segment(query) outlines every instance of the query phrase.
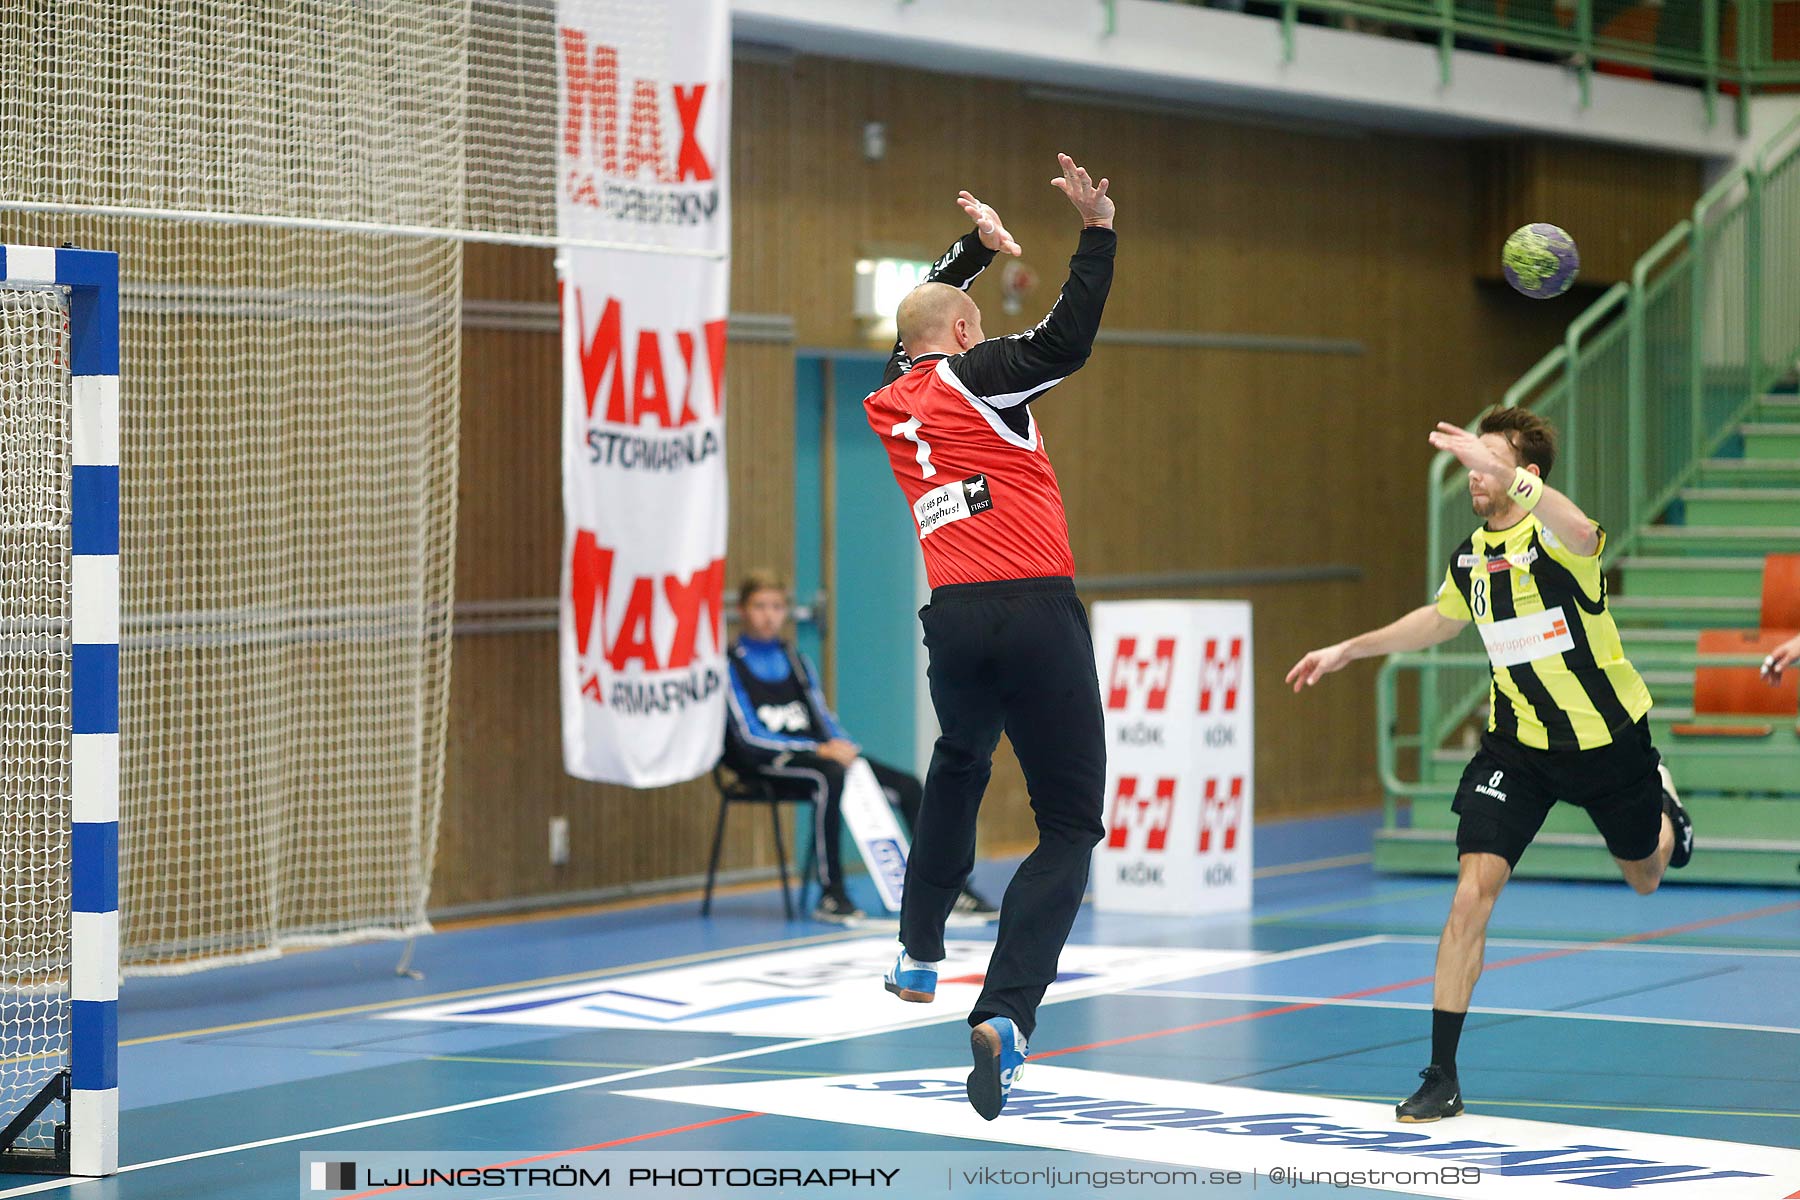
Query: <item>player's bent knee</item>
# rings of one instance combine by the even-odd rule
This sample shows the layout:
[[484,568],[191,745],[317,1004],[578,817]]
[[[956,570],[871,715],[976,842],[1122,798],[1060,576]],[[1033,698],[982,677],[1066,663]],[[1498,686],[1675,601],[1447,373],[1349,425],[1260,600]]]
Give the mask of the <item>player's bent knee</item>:
[[[1459,868],[1456,897],[1460,900],[1467,896],[1470,902],[1478,901],[1491,906],[1497,899],[1517,862],[1518,854],[1485,849],[1463,848],[1459,856]],[[1459,830],[1459,841],[1464,835]]]
[[1103,825],[1098,824],[1058,822],[1053,824],[1039,822],[1039,841],[1054,840],[1080,850],[1091,850],[1106,836],[1107,830]]
[[1471,887],[1459,887],[1453,897],[1450,916],[1453,923],[1485,923],[1494,908],[1498,893],[1488,894]]

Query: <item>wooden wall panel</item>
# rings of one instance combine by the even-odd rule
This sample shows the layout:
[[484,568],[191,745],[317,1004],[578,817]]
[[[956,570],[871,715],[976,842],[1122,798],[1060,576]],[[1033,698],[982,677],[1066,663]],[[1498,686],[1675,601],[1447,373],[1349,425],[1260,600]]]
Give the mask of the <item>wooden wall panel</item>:
[[[1018,318],[1003,315],[992,275],[975,285],[990,334],[1012,331],[1036,319],[1049,303],[1076,235],[1073,214],[1049,186],[1055,149],[1067,149],[1112,178],[1121,210],[1119,268],[1105,323],[1113,330],[1189,330],[1360,340],[1365,353],[1345,356],[1102,345],[1087,369],[1037,406],[1065,491],[1082,575],[1327,563],[1360,567],[1362,583],[1242,590],[1258,605],[1261,811],[1280,814],[1374,799],[1372,666],[1354,668],[1325,691],[1296,700],[1274,685],[1303,651],[1386,620],[1423,598],[1422,474],[1430,453],[1423,436],[1440,416],[1462,421],[1498,394],[1558,336],[1574,306],[1534,305],[1471,278],[1467,259],[1474,185],[1467,146],[1425,139],[1297,133],[1031,100],[1011,85],[801,59],[794,68],[795,107],[819,118],[793,128],[794,158],[814,168],[786,178],[806,259],[792,289],[802,342],[836,346],[872,345],[848,314],[848,264],[869,247],[930,258],[961,228],[951,198],[964,185],[1000,207],[1044,281]],[[981,831],[993,846],[1031,839],[1022,779],[1003,752]],[[858,133],[866,120],[886,122],[891,154],[881,163],[862,161]],[[993,135],[956,137],[974,112]]]
[[1628,281],[1637,258],[1690,212],[1704,182],[1700,160],[1607,146],[1545,141],[1508,141],[1477,144],[1472,151],[1482,196],[1471,252],[1476,274],[1485,279],[1502,279],[1499,250],[1506,236],[1524,224],[1541,221],[1560,225],[1572,235],[1582,255],[1581,283],[1598,286]]
[[[1082,575],[1344,563],[1362,571],[1358,581],[1172,593],[1256,602],[1259,811],[1280,816],[1375,800],[1372,664],[1360,664],[1299,699],[1281,688],[1281,675],[1303,651],[1379,624],[1423,600],[1425,434],[1436,419],[1467,420],[1553,344],[1580,305],[1530,302],[1474,275],[1468,249],[1481,236],[1487,183],[1468,144],[1423,138],[1322,133],[1033,99],[1014,85],[801,57],[789,63],[739,60],[734,89],[733,312],[791,314],[800,346],[859,348],[875,344],[851,317],[852,263],[871,248],[932,258],[963,228],[953,197],[964,186],[1000,207],[1043,281],[1016,318],[1004,315],[994,274],[974,286],[991,335],[1025,327],[1052,301],[1077,230],[1072,212],[1048,183],[1058,148],[1112,177],[1120,211],[1120,261],[1105,324],[1109,330],[1210,331],[1360,342],[1359,354],[1304,354],[1102,343],[1088,367],[1036,406],[1063,486]],[[640,793],[577,783],[560,772],[552,634],[458,638],[444,834],[434,900],[440,904],[566,892],[700,872],[715,804],[705,784]],[[465,341],[463,477],[458,582],[460,600],[553,595],[560,535],[554,335],[471,330]],[[754,562],[792,569],[793,347],[733,342],[728,374],[733,572]],[[1543,159],[1562,196],[1614,195],[1619,210],[1651,212],[1677,190],[1665,159],[1556,153]],[[542,300],[554,296],[547,263],[521,251],[470,247],[470,296]],[[1032,826],[1020,774],[1003,747],[981,824],[984,851],[1030,842]],[[727,863],[771,863],[766,829],[740,813]],[[546,821],[555,814],[571,818],[575,861],[560,870],[545,865]],[[881,163],[862,159],[861,127],[874,119],[887,124],[889,153]]]
[[[562,769],[554,632],[466,635],[455,638],[445,804],[433,898],[434,907],[605,888],[703,873],[718,801],[708,781],[648,792],[593,784],[567,776]],[[556,335],[468,330],[465,334],[463,456],[459,519],[458,602],[551,597],[559,588],[562,527],[558,446]],[[733,573],[754,563],[792,570],[793,361],[791,347],[751,343],[730,346],[727,371],[732,517],[728,562]],[[773,864],[773,845],[766,822],[742,811],[735,816],[724,869]],[[571,862],[560,868],[548,863],[548,822],[559,815],[570,821]]]
[[[705,870],[717,800],[708,780],[645,792],[571,779],[562,771],[554,632],[459,636],[455,642],[445,804],[433,894],[434,907],[591,890],[699,874]],[[457,601],[523,600],[555,596],[559,584],[562,522],[559,450],[559,366],[555,332],[465,329]],[[752,564],[792,572],[793,560],[794,361],[792,345],[732,340],[728,349],[726,385],[730,487],[729,579]],[[789,265],[778,243],[752,231],[781,219],[769,177],[787,170],[780,138],[765,147],[745,132],[786,123],[784,73],[742,64],[735,107],[733,312],[780,312]],[[549,252],[471,245],[465,261],[466,293],[473,300],[554,302],[555,284]],[[774,864],[773,841],[761,813],[734,813],[723,870]],[[559,815],[570,821],[571,861],[561,868],[548,863],[548,822]]]

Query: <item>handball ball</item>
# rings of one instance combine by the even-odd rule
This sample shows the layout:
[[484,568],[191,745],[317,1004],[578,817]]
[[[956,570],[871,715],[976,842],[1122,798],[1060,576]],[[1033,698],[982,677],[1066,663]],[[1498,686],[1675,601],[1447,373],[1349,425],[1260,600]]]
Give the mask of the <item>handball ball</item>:
[[1579,271],[1580,261],[1577,247],[1568,233],[1557,226],[1545,223],[1534,223],[1519,228],[1506,239],[1502,253],[1503,272],[1508,283],[1518,292],[1535,299],[1548,299],[1562,295],[1573,283]]

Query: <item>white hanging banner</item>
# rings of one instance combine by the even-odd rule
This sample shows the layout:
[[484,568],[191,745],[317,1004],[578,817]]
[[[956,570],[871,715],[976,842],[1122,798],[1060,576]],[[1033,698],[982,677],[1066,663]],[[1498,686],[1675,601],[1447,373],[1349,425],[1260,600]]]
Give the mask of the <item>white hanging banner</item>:
[[1096,910],[1116,912],[1194,914],[1247,910],[1251,904],[1253,816],[1253,667],[1250,603],[1230,601],[1097,602],[1092,612],[1108,747],[1106,837],[1094,851],[1093,884]]
[[727,491],[723,416],[729,245],[728,168],[730,38],[727,0],[560,0],[558,7],[559,125],[557,132],[558,237],[700,251],[703,257],[624,249],[564,248],[558,258],[562,318],[564,543],[560,640],[560,687],[565,769],[580,778],[652,788],[707,772],[721,753],[724,723],[723,597]]

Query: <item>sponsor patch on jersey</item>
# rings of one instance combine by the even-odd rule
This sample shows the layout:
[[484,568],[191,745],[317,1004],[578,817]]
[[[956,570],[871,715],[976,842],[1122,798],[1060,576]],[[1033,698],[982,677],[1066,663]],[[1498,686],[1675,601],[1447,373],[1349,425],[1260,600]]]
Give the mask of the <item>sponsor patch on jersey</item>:
[[993,500],[984,474],[977,474],[932,490],[924,494],[914,503],[913,508],[921,539],[947,524],[987,511],[993,507]]
[[1492,664],[1496,667],[1508,667],[1561,654],[1574,647],[1574,641],[1561,606],[1541,612],[1477,626]]
[[1526,571],[1539,557],[1538,551],[1533,548],[1524,552],[1494,557],[1488,557],[1472,554],[1459,555],[1457,559],[1457,568],[1468,569],[1483,565],[1488,573],[1495,574],[1511,569]]

